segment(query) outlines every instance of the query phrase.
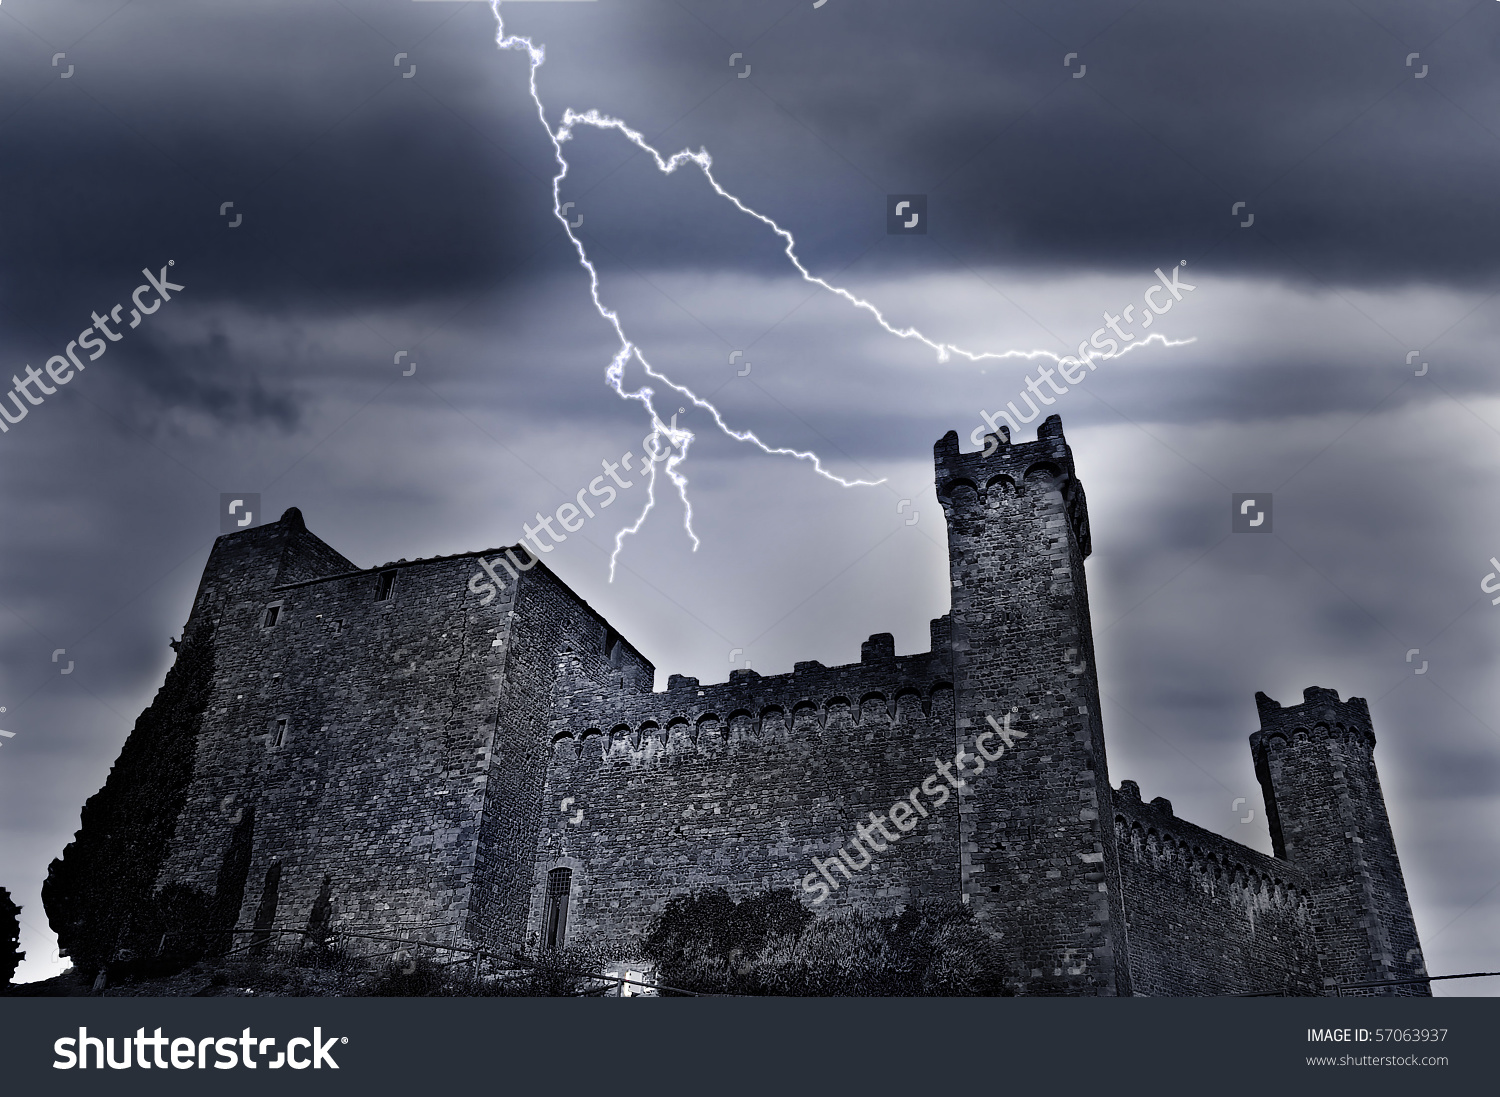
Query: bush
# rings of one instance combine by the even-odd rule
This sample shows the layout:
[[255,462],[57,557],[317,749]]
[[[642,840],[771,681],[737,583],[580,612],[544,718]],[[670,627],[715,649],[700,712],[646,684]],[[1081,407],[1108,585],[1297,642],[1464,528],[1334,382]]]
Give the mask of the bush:
[[369,980],[348,990],[355,995],[418,997],[441,996],[496,996],[571,997],[601,990],[597,980],[612,957],[605,949],[586,940],[560,949],[546,949],[514,966],[502,963],[498,967],[487,960],[465,960],[461,954],[432,949],[432,956],[416,949],[398,952]]
[[755,962],[770,940],[800,935],[812,916],[789,889],[775,890],[735,903],[722,888],[698,894],[674,897],[652,922],[641,947],[642,954],[657,964],[657,980],[661,985],[713,993],[746,994],[760,992]]
[[660,983],[706,993],[759,994],[794,996],[953,996],[1005,994],[1002,957],[994,939],[977,925],[967,909],[956,903],[925,901],[914,903],[898,914],[881,917],[854,910],[815,920],[789,890],[770,892],[735,903],[721,890],[673,899],[648,929],[642,952],[657,963]]
[[427,997],[441,994],[444,982],[444,969],[427,957],[416,956],[409,959],[395,958],[384,966],[364,992],[369,996]]
[[494,995],[560,997],[576,996],[599,989],[600,985],[594,977],[601,976],[613,956],[597,944],[584,940],[563,948],[545,949],[528,958],[530,966],[496,980],[485,989],[476,989],[468,993]]
[[997,943],[975,923],[968,910],[957,903],[926,901],[915,903],[896,916],[874,917],[859,911],[840,913],[812,924],[796,939],[783,938],[771,943],[758,959],[764,993],[794,996],[962,996],[1007,994],[1002,981],[1003,963]]
[[132,916],[124,918],[116,934],[117,947],[106,966],[109,984],[171,977],[212,954],[225,951],[226,938],[211,931],[213,898],[198,889],[177,885],[170,885],[140,900]]

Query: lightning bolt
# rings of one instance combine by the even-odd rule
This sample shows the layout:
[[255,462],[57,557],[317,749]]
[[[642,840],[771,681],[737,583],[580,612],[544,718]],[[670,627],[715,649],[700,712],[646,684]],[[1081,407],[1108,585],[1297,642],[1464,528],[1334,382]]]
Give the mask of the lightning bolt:
[[[556,131],[549,125],[537,85],[537,72],[545,60],[545,50],[523,36],[506,34],[499,0],[490,0],[497,24],[496,43],[501,50],[525,50],[529,60],[529,90],[541,123],[551,141],[558,170],[552,181],[554,215],[571,241],[590,280],[590,295],[598,313],[613,327],[620,344],[606,372],[607,383],[622,399],[638,401],[649,412],[653,428],[650,439],[666,438],[673,451],[663,465],[684,506],[684,526],[696,552],[700,542],[692,527],[692,507],[686,491],[688,480],[677,468],[686,458],[694,435],[687,429],[662,422],[653,402],[655,391],[646,384],[631,392],[624,387],[624,368],[633,357],[648,375],[711,414],[717,427],[728,437],[752,444],[768,455],[787,456],[810,463],[817,474],[844,487],[874,486],[886,481],[848,480],[826,470],[816,453],[768,445],[752,431],[731,429],[715,405],[653,368],[626,334],[617,313],[602,303],[599,276],[561,206],[561,184],[570,169],[562,148],[578,124],[615,131],[652,157],[659,170],[668,175],[689,162],[700,170],[716,194],[733,204],[738,210],[764,224],[785,242],[784,252],[803,280],[842,298],[856,308],[868,312],[885,331],[900,338],[916,340],[934,350],[940,363],[956,354],[970,361],[1049,358],[1058,363],[1063,357],[1046,350],[977,352],[929,338],[914,326],[896,328],[874,304],[811,273],[796,254],[794,237],[772,218],[752,208],[721,186],[712,171],[712,157],[704,147],[695,152],[685,149],[666,158],[623,121],[591,109],[581,113],[567,107]],[[635,522],[617,532],[610,560],[610,583],[625,537],[637,533],[654,506],[658,461],[648,454],[647,502]],[[1137,347],[1155,343],[1174,347],[1194,340],[1170,340],[1156,333],[1107,357],[1119,357]]]

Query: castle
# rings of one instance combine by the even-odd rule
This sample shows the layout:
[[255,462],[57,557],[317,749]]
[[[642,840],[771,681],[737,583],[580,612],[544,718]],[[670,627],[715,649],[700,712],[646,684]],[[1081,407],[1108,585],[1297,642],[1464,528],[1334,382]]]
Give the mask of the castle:
[[[53,865],[43,897],[61,945],[78,963],[103,962],[153,895],[198,895],[223,931],[342,927],[508,951],[596,935],[637,937],[671,896],[721,885],[737,898],[769,888],[826,889],[817,913],[856,907],[884,915],[924,896],[961,900],[999,940],[1014,993],[1047,995],[1428,994],[1419,944],[1373,759],[1374,737],[1366,701],[1314,686],[1287,708],[1257,693],[1261,729],[1250,738],[1275,848],[1272,858],[1178,818],[1164,798],[1143,803],[1135,782],[1109,783],[1084,570],[1091,547],[1086,502],[1057,416],[1030,443],[1012,444],[1003,427],[980,453],[963,454],[952,431],[935,445],[936,486],[948,523],[952,609],[931,625],[931,651],[898,657],[889,633],[870,637],[857,664],[799,663],[786,675],[736,670],[720,685],[673,674],[664,692],[653,692],[654,666],[536,559],[481,602],[470,579],[493,550],[360,569],[309,532],[296,508],[274,523],[221,536],[212,549],[169,679],[133,731],[104,789],[87,803],[78,837]],[[1005,719],[1007,750],[918,819],[892,808],[931,772]],[[860,872],[828,870],[851,830],[889,809],[903,839],[875,845]]]

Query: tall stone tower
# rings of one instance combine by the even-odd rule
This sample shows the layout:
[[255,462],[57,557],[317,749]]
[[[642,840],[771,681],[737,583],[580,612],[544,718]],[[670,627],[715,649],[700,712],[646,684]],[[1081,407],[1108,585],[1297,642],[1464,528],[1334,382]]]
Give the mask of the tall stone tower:
[[935,445],[936,488],[948,522],[952,596],[955,729],[958,750],[1009,715],[1014,744],[961,794],[960,848],[963,900],[983,923],[1000,932],[1015,989],[1027,994],[1131,995],[1119,874],[1084,571],[1090,545],[1086,502],[1058,416],[1041,423],[1036,442],[1012,445],[1006,430],[986,437],[985,452],[962,454],[953,431]]
[[[1250,737],[1258,779],[1263,787],[1274,853],[1302,869],[1313,883],[1320,958],[1326,990],[1347,984],[1418,978],[1427,974],[1373,757],[1375,739],[1367,703],[1362,697],[1341,701],[1336,690],[1309,686],[1302,704],[1284,708],[1262,692],[1255,695],[1262,729]],[[1427,983],[1353,991],[1363,994],[1430,995]]]

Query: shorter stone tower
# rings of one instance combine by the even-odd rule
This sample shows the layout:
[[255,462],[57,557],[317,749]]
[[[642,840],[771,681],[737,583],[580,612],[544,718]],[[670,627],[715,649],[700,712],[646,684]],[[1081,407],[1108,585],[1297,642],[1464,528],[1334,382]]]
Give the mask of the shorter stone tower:
[[[1419,979],[1426,974],[1415,926],[1373,756],[1375,740],[1367,703],[1362,697],[1341,701],[1335,689],[1308,687],[1302,704],[1285,708],[1262,692],[1255,694],[1262,729],[1250,737],[1257,775],[1263,789],[1275,855],[1302,869],[1312,885],[1324,989],[1389,980]],[[1417,982],[1406,985],[1354,990],[1356,994],[1430,995],[1428,984]]]

